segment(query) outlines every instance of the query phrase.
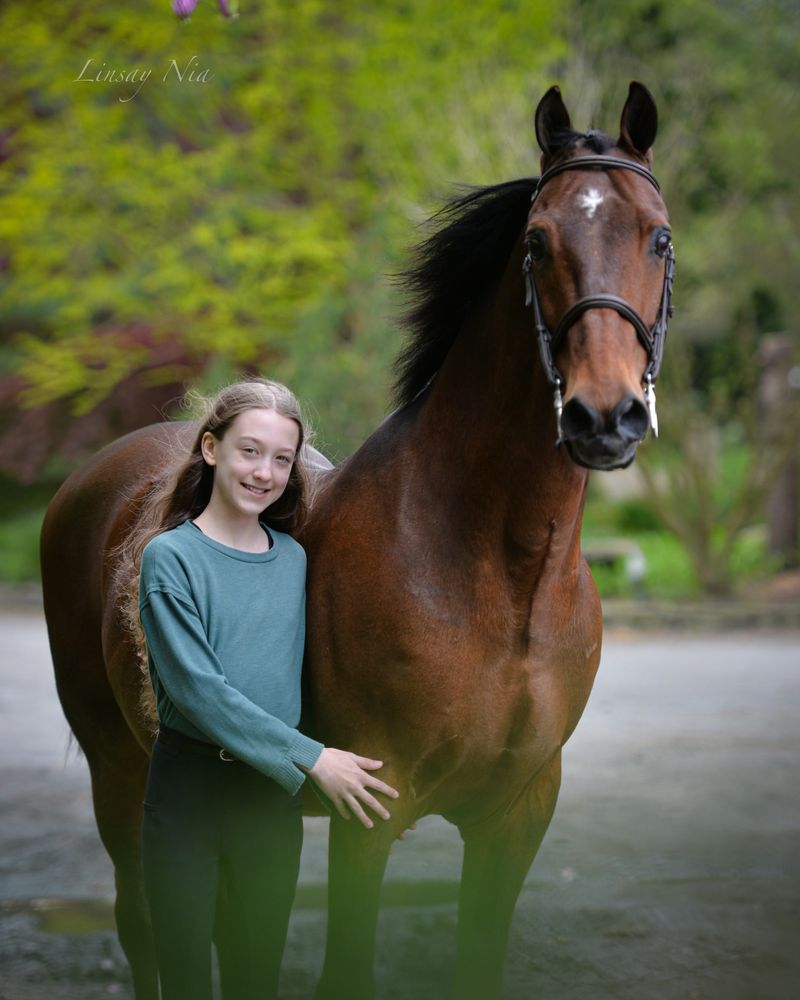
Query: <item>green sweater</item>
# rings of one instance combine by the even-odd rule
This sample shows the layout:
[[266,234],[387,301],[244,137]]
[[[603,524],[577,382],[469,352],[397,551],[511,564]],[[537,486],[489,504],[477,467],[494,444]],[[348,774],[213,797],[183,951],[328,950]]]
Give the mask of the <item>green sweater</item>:
[[141,566],[139,605],[160,722],[192,738],[216,744],[273,779],[293,794],[301,787],[306,774],[295,765],[313,767],[324,746],[297,731],[301,705],[300,684],[304,643],[306,556],[301,546],[288,535],[270,528],[273,545],[266,553],[250,553],[231,548],[210,538],[188,521],[153,538],[144,549]]

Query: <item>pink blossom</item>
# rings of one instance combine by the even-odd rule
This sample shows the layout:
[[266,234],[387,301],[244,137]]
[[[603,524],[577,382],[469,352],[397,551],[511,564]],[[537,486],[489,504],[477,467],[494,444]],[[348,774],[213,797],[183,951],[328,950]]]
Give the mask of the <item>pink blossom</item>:
[[172,8],[174,12],[179,18],[184,19],[188,18],[193,12],[197,4],[198,0],[172,0]]

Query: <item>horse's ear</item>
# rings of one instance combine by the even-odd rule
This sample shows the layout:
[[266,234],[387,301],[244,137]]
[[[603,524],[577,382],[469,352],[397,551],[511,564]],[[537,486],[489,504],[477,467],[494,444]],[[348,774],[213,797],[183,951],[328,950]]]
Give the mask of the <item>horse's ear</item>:
[[535,128],[537,140],[545,158],[553,154],[564,142],[564,135],[571,127],[570,117],[561,97],[559,86],[553,86],[545,94],[540,101],[535,112]]
[[648,164],[652,162],[652,147],[657,132],[658,120],[656,104],[650,92],[640,83],[632,80],[627,98],[621,116],[619,145],[635,155],[642,157]]

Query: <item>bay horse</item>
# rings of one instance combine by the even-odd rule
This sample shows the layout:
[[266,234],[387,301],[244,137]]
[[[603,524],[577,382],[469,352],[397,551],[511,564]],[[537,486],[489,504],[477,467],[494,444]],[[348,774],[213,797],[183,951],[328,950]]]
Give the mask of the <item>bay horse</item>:
[[[385,761],[380,777],[401,791],[390,820],[368,831],[333,814],[330,828],[329,907],[325,961],[317,996],[322,1000],[368,999],[374,992],[373,961],[381,883],[392,841],[419,817],[436,812],[458,826],[464,843],[453,997],[486,1000],[499,995],[507,936],[518,893],[551,819],[560,785],[561,753],[587,702],[601,655],[601,605],[579,542],[589,469],[626,467],[655,420],[655,390],[670,306],[674,261],[667,211],[650,168],[658,115],[650,92],[634,81],[623,107],[619,136],[575,132],[557,86],[545,93],[534,114],[542,175],[472,191],[449,204],[407,275],[413,296],[408,344],[398,361],[397,408],[351,458],[324,474],[302,540],[309,556],[306,676],[315,737]],[[98,829],[116,867],[118,933],[131,965],[138,1000],[158,998],[157,980],[141,879],[139,833],[152,727],[141,714],[143,676],[120,614],[121,588],[110,553],[130,529],[148,484],[161,475],[192,428],[164,423],[134,433],[107,447],[68,479],[52,502],[43,527],[42,562],[45,607],[60,700],[90,767]]]

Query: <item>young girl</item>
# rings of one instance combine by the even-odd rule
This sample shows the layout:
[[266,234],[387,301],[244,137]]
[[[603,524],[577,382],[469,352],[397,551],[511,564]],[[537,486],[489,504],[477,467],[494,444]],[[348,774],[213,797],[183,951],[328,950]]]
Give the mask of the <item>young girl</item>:
[[367,809],[386,820],[390,814],[372,792],[396,798],[397,792],[372,774],[383,763],[324,746],[298,731],[304,628],[306,558],[302,548],[284,529],[301,523],[308,498],[303,456],[304,430],[296,399],[286,387],[261,379],[225,387],[211,402],[191,452],[138,545],[140,556],[139,606],[159,720],[146,791],[143,836],[145,883],[152,917],[163,1000],[211,1000],[211,933],[217,942],[224,1000],[265,1000],[276,995],[279,969],[297,878],[302,837],[301,788],[307,774],[344,817],[354,815],[367,827],[374,825]]

